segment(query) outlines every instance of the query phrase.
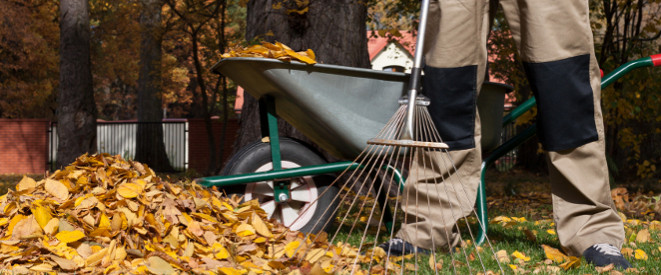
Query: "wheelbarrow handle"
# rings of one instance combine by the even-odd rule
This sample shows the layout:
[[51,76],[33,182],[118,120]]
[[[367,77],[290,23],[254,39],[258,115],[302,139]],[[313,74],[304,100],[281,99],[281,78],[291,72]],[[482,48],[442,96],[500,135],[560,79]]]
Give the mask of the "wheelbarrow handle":
[[661,66],[661,54],[657,54],[650,56],[651,59],[655,67]]
[[661,54],[657,54],[631,61],[622,65],[604,77],[602,79],[602,88],[604,88],[623,76],[629,72],[635,69],[643,67],[656,67],[661,66]]

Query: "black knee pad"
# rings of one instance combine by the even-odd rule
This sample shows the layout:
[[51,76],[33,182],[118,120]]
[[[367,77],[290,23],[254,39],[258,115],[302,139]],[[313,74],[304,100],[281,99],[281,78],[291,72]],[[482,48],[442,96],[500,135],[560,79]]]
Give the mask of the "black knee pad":
[[538,125],[538,135],[544,149],[548,151],[558,151],[575,148],[599,139],[594,118],[594,102],[593,93],[590,83],[590,55],[588,54],[556,61],[537,63],[524,62],[524,67],[537,101],[538,111],[537,117]]
[[477,66],[470,66],[455,68],[437,68],[426,66],[424,69],[424,75],[422,83],[423,87],[423,92],[430,100],[429,112],[434,123],[443,141],[449,146],[450,150],[458,150],[474,148],[475,144],[474,138],[476,109],[477,82]]

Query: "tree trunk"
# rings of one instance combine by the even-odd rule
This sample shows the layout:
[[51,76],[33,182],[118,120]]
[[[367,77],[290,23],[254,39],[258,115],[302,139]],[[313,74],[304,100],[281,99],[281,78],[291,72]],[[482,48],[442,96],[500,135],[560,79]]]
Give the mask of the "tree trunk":
[[[294,1],[276,0],[259,1],[251,0],[248,4],[246,36],[248,42],[255,39],[273,42],[277,40],[297,51],[305,50],[309,48],[316,52],[318,63],[333,64],[356,67],[369,67],[370,63],[367,48],[367,38],[366,23],[367,9],[364,1],[354,0],[310,0],[308,5],[303,4],[299,6]],[[240,124],[239,136],[234,147],[235,151],[249,144],[261,140],[257,100],[245,92]],[[278,126],[281,136],[287,136],[303,140],[313,144],[293,127],[281,119]]]
[[169,162],[164,143],[162,123],[162,86],[161,75],[162,53],[161,46],[162,42],[161,11],[163,4],[162,0],[142,0],[142,10],[140,16],[141,33],[140,56],[140,69],[138,81],[138,126],[136,140],[136,160],[149,165],[152,169],[162,172],[169,172],[174,170]]
[[85,153],[96,153],[96,107],[94,99],[90,59],[90,41],[89,8],[87,0],[61,0],[60,5],[60,91],[58,95],[58,102],[57,113],[58,125],[57,129],[58,139],[57,167],[63,167],[71,163],[79,156]]

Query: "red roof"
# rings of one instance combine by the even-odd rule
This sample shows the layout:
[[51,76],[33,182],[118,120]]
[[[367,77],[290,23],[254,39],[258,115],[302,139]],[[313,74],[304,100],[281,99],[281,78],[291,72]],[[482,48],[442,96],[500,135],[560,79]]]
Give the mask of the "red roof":
[[401,31],[395,34],[385,33],[380,33],[376,31],[368,31],[368,45],[369,59],[372,60],[377,54],[383,50],[386,45],[390,42],[396,42],[402,46],[412,55],[414,54],[416,39],[412,32],[408,31]]

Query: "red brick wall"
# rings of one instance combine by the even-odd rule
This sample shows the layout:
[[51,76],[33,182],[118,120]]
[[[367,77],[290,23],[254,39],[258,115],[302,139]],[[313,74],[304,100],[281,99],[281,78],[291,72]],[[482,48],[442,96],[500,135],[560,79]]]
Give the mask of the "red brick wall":
[[[209,161],[209,146],[205,123],[203,119],[189,119],[188,132],[189,130],[188,141],[189,146],[188,151],[188,168],[196,171],[200,173],[205,173],[208,167]],[[229,158],[233,148],[232,148],[238,132],[239,126],[238,120],[232,119],[228,121],[225,143],[223,145],[224,150],[223,163]],[[214,134],[215,142],[218,143],[222,127],[222,120],[216,119],[212,121],[212,127]],[[219,150],[218,145],[216,150]]]
[[49,121],[37,119],[0,119],[0,174],[9,174],[13,173],[20,174],[27,173],[42,174],[47,170],[48,152],[48,137]]

